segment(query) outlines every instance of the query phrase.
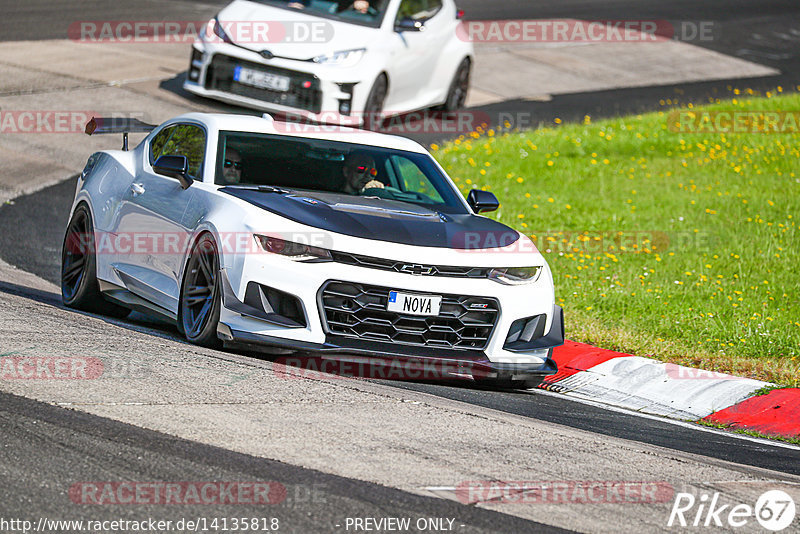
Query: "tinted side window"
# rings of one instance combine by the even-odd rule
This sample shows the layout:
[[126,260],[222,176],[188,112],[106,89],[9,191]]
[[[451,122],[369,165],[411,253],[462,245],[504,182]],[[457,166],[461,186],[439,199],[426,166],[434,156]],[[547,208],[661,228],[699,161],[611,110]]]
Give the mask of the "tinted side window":
[[173,125],[162,130],[154,137],[150,143],[150,164],[152,165],[161,154],[164,146],[169,138],[172,134],[175,128]]
[[189,171],[189,175],[196,178],[200,175],[200,171],[202,167],[205,149],[205,144],[206,138],[204,130],[198,126],[186,124],[182,124],[175,127],[174,133],[165,144],[160,155],[179,155],[186,156],[188,160]]
[[405,192],[416,193],[418,200],[428,203],[442,204],[444,201],[438,191],[425,174],[415,163],[407,158],[400,156],[392,155],[387,162],[391,169],[391,173],[400,181],[400,189]]
[[408,18],[415,20],[426,20],[432,18],[442,7],[442,0],[403,0],[398,11],[397,20]]

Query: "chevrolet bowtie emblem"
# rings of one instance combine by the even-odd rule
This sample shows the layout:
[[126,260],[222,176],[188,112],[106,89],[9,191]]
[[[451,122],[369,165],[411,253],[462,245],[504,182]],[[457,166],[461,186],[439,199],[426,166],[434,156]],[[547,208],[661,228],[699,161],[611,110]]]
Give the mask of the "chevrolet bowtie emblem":
[[430,266],[426,266],[418,264],[407,264],[402,266],[401,271],[402,272],[417,275],[430,275],[434,273],[434,268]]

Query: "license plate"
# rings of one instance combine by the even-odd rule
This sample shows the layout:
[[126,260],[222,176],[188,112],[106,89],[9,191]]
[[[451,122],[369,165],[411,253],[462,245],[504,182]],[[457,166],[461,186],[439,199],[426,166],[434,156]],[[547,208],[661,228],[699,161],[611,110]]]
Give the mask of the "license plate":
[[289,90],[290,86],[290,77],[277,75],[270,73],[239,66],[236,66],[234,72],[234,80],[242,84],[276,91],[285,92]]
[[433,295],[422,295],[405,293],[394,291],[390,291],[387,307],[388,311],[411,315],[428,316],[435,316],[439,314],[442,297]]

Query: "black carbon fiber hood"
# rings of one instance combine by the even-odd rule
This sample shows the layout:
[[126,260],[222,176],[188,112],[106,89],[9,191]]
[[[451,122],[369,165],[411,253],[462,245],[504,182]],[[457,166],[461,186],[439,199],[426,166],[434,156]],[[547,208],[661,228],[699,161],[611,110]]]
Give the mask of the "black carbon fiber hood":
[[485,217],[469,214],[445,214],[414,204],[371,197],[363,197],[338,193],[304,192],[281,193],[234,187],[226,187],[219,190],[301,224],[341,234],[368,239],[416,246],[473,250],[507,245],[516,242],[519,238],[518,232],[502,224]]

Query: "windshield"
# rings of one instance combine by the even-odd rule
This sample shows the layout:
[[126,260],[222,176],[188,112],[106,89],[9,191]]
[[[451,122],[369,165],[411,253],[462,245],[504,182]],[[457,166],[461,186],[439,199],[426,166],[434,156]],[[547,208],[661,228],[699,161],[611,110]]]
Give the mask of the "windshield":
[[254,0],[259,3],[290,10],[301,11],[308,14],[376,28],[380,26],[385,15],[389,0]]
[[469,213],[460,196],[429,155],[392,149],[334,141],[244,132],[225,131],[220,134],[215,181],[217,185],[238,186],[270,186],[282,189],[334,193],[378,198],[415,204],[446,213]]

